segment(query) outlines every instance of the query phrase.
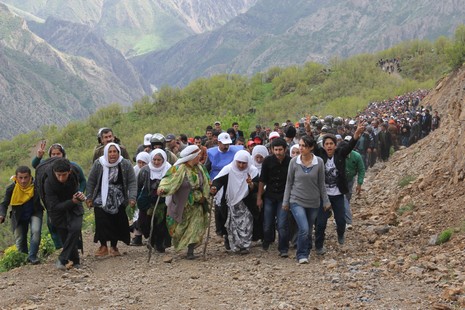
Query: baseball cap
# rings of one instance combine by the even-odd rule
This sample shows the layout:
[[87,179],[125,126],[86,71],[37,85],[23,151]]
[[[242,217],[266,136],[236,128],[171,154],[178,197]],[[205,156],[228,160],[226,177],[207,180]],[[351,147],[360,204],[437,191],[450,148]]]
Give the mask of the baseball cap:
[[168,142],[176,139],[175,135],[173,134],[169,134],[165,137],[165,141]]
[[249,140],[247,143],[247,146],[255,145],[255,142],[253,140]]
[[150,142],[152,135],[153,134],[147,134],[144,136],[144,140],[143,145],[146,146],[150,146],[151,144],[151,140]]
[[216,121],[215,120],[214,125],[219,124],[217,125],[221,125],[222,124],[218,121]]
[[279,138],[280,136],[278,132],[274,131],[272,132],[270,132],[269,137],[270,140],[275,138]]
[[253,140],[255,143],[256,144],[261,144],[262,143],[262,139],[260,137],[256,136]]
[[232,144],[232,141],[229,134],[224,132],[218,135],[218,141],[222,143],[223,144]]
[[343,139],[348,142],[351,141],[352,137],[353,136],[348,135]]

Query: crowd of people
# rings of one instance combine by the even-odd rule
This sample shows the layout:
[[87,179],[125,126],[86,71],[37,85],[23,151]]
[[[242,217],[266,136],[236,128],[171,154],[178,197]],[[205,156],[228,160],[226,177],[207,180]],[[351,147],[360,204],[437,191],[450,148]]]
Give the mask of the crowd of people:
[[[338,244],[345,244],[346,230],[352,228],[352,215],[350,205],[353,191],[360,195],[366,171],[378,161],[387,161],[393,151],[409,146],[440,126],[440,118],[436,110],[432,116],[429,107],[422,106],[421,101],[428,91],[421,90],[388,100],[372,103],[354,118],[306,116],[294,123],[289,120],[266,128],[258,124],[247,137],[236,122],[224,131],[219,120],[206,127],[204,135],[190,138],[183,134],[146,134],[134,154],[132,163],[127,149],[109,128],[100,128],[92,167],[86,178],[80,166],[68,160],[64,147],[54,143],[48,150],[48,159],[44,159],[46,143],[42,143],[31,165],[37,170],[34,179],[31,169],[25,166],[19,166],[0,206],[0,223],[4,222],[8,208],[12,206],[10,216],[18,250],[28,254],[29,263],[39,264],[38,253],[43,214],[46,209],[47,225],[57,249],[62,249],[55,266],[62,270],[80,267],[79,249],[83,248],[81,231],[84,211],[83,204],[93,209],[95,220],[94,242],[98,244],[94,256],[120,256],[118,242],[136,246],[147,244],[162,253],[170,246],[176,251],[187,250],[186,259],[196,259],[195,249],[202,244],[209,222],[209,212],[214,212],[216,234],[224,239],[225,250],[244,255],[250,253],[252,242],[261,241],[261,248],[267,252],[276,240],[279,257],[287,258],[291,249],[296,249],[295,259],[301,264],[309,263],[311,248],[317,256],[326,254],[325,236],[328,220],[334,215]],[[133,219],[128,219],[126,210],[128,206],[136,209]],[[27,242],[29,228],[31,232],[29,248]]]

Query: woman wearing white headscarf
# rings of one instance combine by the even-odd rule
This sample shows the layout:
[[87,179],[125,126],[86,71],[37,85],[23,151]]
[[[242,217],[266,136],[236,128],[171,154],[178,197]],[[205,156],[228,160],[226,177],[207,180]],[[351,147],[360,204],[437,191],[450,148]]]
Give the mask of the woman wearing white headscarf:
[[204,166],[199,164],[200,154],[200,149],[195,145],[189,145],[180,154],[181,157],[176,162],[168,171],[160,183],[157,191],[158,195],[167,196],[172,196],[167,203],[167,224],[169,232],[172,238],[174,248],[177,252],[187,247],[187,259],[194,259],[194,248],[200,245],[208,225],[208,219],[209,177],[208,173]]
[[259,179],[258,169],[252,163],[252,159],[249,153],[244,150],[240,150],[235,155],[233,161],[222,169],[212,182],[211,190],[211,194],[216,194],[217,191],[224,187],[222,200],[221,198],[222,205],[228,208],[228,215],[225,226],[230,247],[232,251],[242,254],[248,254],[252,240],[253,226],[253,217],[249,209],[255,202],[252,193],[257,191]]
[[[253,234],[252,241],[263,240],[263,224],[264,208],[259,208],[256,204],[256,198],[255,196],[255,202],[250,209],[252,213],[253,217]],[[267,147],[262,145],[258,145],[253,148],[252,154],[252,159],[253,165],[258,169],[258,173],[260,176],[261,172],[262,164],[265,158],[270,155]],[[254,195],[256,196],[256,193]]]
[[266,158],[269,154],[269,152],[267,148],[263,145],[258,145],[256,146],[255,146],[252,152],[252,161],[254,166],[258,169],[258,172],[260,175],[261,171],[262,163],[263,163],[265,156]]
[[[165,248],[170,245],[170,239],[166,225],[166,209],[165,198],[160,197],[159,202],[155,210],[155,205],[158,198],[157,191],[160,182],[171,166],[168,162],[166,152],[161,149],[155,149],[150,154],[150,159],[149,164],[141,169],[138,178],[138,184],[137,205],[140,211],[138,223],[145,238],[149,237],[151,224],[153,227],[152,240],[149,240],[152,246],[155,246],[156,250],[161,253],[165,252]],[[153,212],[155,212],[152,224],[151,221]]]
[[[109,254],[112,256],[117,256],[121,255],[117,247],[117,242],[121,241],[127,244],[130,242],[129,224],[125,209],[128,204],[133,208],[136,203],[137,185],[133,167],[129,160],[124,159],[121,155],[121,148],[115,143],[108,143],[104,149],[104,155],[98,158],[94,163],[89,174],[86,193],[88,194],[86,202],[88,207],[94,207],[95,221],[95,228],[94,243],[100,242],[100,246],[94,256],[105,256]],[[108,240],[111,247],[109,252],[107,245]]]
[[139,173],[142,168],[150,163],[151,159],[151,158],[150,154],[144,151],[141,152],[136,155],[136,165],[133,166],[134,170],[136,178],[137,178]]

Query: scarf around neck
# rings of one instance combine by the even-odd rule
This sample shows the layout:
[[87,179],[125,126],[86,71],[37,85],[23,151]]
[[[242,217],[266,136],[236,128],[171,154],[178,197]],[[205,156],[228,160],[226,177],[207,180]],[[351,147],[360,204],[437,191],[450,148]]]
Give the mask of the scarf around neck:
[[19,182],[17,182],[16,177],[17,176],[13,176],[12,179],[15,183],[15,185],[12,194],[10,204],[12,206],[20,206],[27,202],[28,201],[33,198],[34,192],[34,186],[32,180],[32,176],[28,184],[24,187],[20,186]]
[[[106,204],[108,194],[109,182],[109,169],[118,165],[123,159],[121,155],[121,150],[119,146],[115,143],[108,143],[104,148],[104,155],[100,157],[99,156],[99,161],[103,168],[101,187],[102,205],[103,206],[107,205]],[[115,163],[109,163],[108,159],[108,155],[109,149],[111,146],[115,146],[118,151],[119,155],[119,157]]]
[[[150,172],[150,179],[153,180],[157,179],[161,180],[172,165],[167,162],[167,157],[166,152],[161,149],[154,149],[150,154],[150,160],[149,164]],[[153,159],[156,155],[160,155],[163,159],[163,164],[159,167],[155,167],[153,164]]]

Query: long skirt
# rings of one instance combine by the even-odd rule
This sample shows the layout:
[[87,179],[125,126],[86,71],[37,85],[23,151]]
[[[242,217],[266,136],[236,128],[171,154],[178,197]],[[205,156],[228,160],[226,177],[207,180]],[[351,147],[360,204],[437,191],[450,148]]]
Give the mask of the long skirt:
[[195,244],[198,246],[202,243],[203,237],[208,225],[208,216],[201,204],[197,203],[193,205],[186,205],[183,212],[182,218],[182,222],[178,223],[174,221],[174,219],[167,215],[167,223],[169,232],[172,238],[172,243],[176,251],[184,249],[190,244]]
[[238,251],[241,249],[248,249],[250,246],[252,241],[253,227],[253,218],[252,214],[244,203],[243,200],[234,206],[228,206],[229,209],[228,216],[225,226],[228,233],[228,237],[230,245],[232,251]]
[[130,241],[129,222],[124,207],[119,207],[118,213],[114,214],[110,214],[106,212],[98,206],[94,207],[95,222],[95,226],[94,243],[101,242],[105,243],[109,241],[115,242],[117,241],[121,241],[129,245]]

